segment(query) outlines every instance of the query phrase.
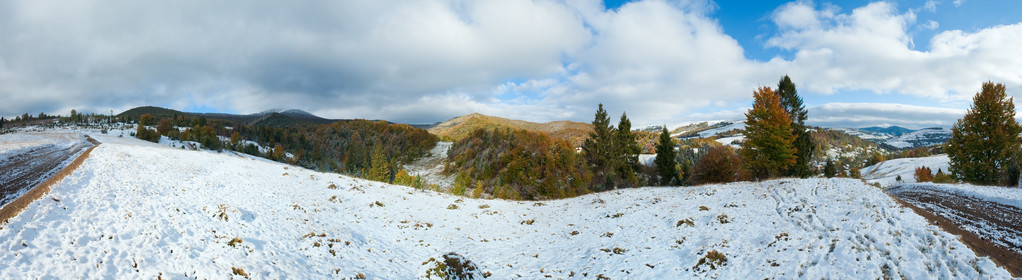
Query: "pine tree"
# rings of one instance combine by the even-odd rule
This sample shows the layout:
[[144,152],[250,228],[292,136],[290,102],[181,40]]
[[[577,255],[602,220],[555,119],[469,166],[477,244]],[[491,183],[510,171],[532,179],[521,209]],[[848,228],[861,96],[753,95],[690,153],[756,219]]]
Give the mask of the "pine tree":
[[641,151],[641,147],[637,144],[635,135],[631,131],[631,123],[624,112],[621,117],[615,133],[613,156],[615,164],[615,170],[621,180],[620,186],[633,186],[637,185],[638,181],[636,174],[641,168],[638,162],[638,155]]
[[659,137],[659,141],[655,148],[656,153],[655,164],[660,180],[660,185],[670,185],[675,184],[678,180],[678,172],[676,162],[676,155],[674,149],[675,146],[674,141],[666,127],[663,127]]
[[612,169],[611,150],[613,146],[614,138],[614,130],[610,123],[608,116],[601,103],[599,106],[592,123],[594,130],[589,134],[589,138],[584,141],[582,148],[582,153],[594,175],[594,187],[597,191],[604,189],[613,184],[614,175]]
[[796,163],[796,150],[793,145],[794,136],[791,132],[791,120],[780,104],[779,96],[768,87],[760,87],[754,94],[754,105],[746,114],[745,143],[740,153],[747,168],[755,178],[762,180],[781,175],[786,170]]
[[370,170],[368,175],[368,179],[378,181],[390,183],[390,165],[388,161],[384,152],[382,143],[375,146],[373,154],[371,160],[371,165]]
[[797,151],[796,163],[791,168],[787,170],[786,175],[806,178],[812,175],[811,164],[814,148],[811,136],[805,125],[807,117],[807,111],[804,106],[802,99],[797,93],[795,85],[786,74],[779,80],[777,94],[779,95],[781,104],[791,121],[792,134],[794,137],[794,146]]
[[831,159],[828,159],[824,167],[823,173],[826,178],[832,178],[836,176],[837,172],[835,164]]
[[1020,147],[1018,136],[1022,129],[1014,119],[1015,111],[1013,99],[1006,96],[1004,85],[987,82],[982,85],[982,90],[973,98],[973,105],[962,119],[953,126],[951,137],[945,146],[950,162],[949,170],[955,178],[970,183],[984,185],[1002,184],[1014,185],[1018,178],[1009,178],[1009,172],[1018,162]]

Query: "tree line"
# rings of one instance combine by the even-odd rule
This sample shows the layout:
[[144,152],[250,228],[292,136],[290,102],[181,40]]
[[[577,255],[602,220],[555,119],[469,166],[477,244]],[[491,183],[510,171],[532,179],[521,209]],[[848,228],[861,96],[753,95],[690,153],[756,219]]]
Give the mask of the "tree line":
[[292,164],[319,171],[334,172],[391,183],[402,170],[400,166],[424,155],[436,144],[437,138],[424,130],[401,124],[392,124],[385,121],[353,120],[343,120],[328,124],[307,124],[278,127],[258,125],[245,125],[235,122],[198,116],[192,117],[177,116],[156,120],[149,114],[140,115],[135,137],[156,142],[163,136],[173,140],[196,142],[209,150],[229,150]]

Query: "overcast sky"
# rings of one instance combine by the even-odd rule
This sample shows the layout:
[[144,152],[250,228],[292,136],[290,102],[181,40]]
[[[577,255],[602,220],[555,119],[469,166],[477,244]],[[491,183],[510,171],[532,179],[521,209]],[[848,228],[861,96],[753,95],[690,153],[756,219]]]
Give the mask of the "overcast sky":
[[197,112],[253,113],[273,108],[301,109],[324,117],[381,119],[411,123],[431,123],[474,112],[530,121],[572,120],[590,122],[597,104],[603,102],[615,120],[624,110],[636,125],[715,119],[742,119],[756,86],[775,86],[781,75],[790,74],[810,111],[811,124],[854,127],[878,125],[900,125],[912,128],[950,125],[967,110],[973,94],[988,80],[1006,84],[1009,96],[1022,96],[1022,1],[941,0],[880,2],[848,1],[823,2],[721,1],[630,1],[607,3],[598,0],[532,1],[217,1],[195,0],[171,1],[0,1],[0,116],[46,113],[67,114],[70,110],[109,113],[147,105]]

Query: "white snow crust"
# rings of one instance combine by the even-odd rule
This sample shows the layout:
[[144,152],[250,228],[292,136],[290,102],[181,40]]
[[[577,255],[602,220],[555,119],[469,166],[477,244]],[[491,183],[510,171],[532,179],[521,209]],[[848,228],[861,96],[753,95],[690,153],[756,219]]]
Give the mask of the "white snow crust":
[[[454,251],[497,279],[592,279],[600,275],[614,279],[678,279],[701,278],[732,279],[792,278],[873,279],[889,276],[913,279],[1002,279],[1011,277],[987,258],[977,256],[954,237],[927,223],[923,218],[900,206],[880,190],[851,179],[794,179],[689,187],[643,188],[612,191],[557,201],[527,202],[470,199],[313,171],[243,155],[178,149],[134,139],[92,134],[101,143],[80,168],[0,229],[0,279],[153,278],[232,278],[232,268],[239,268],[255,279],[303,279],[350,278],[360,273],[371,279],[410,279],[425,275],[425,261]],[[712,250],[725,254],[727,261],[714,268],[696,264]]]

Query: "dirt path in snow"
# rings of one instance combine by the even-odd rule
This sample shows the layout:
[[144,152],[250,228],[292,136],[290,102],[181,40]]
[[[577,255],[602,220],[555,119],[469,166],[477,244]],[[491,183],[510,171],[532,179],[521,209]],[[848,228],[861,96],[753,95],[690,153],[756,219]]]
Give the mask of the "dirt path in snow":
[[[49,191],[49,187],[59,181],[72,172],[86,159],[91,151],[101,143],[88,136],[85,136],[88,143],[83,142],[67,148],[62,149],[51,146],[32,150],[28,152],[14,156],[5,161],[0,163],[0,170],[4,170],[5,174],[0,177],[0,204],[4,206],[0,211],[0,222],[4,222],[15,216],[31,203]],[[73,161],[68,162],[69,158],[78,155]]]
[[903,204],[948,232],[960,236],[963,242],[981,256],[989,256],[1011,273],[1015,277],[1022,277],[1022,248],[1016,245],[1022,241],[1022,209],[972,197],[959,195],[938,189],[924,188],[917,186],[911,188],[896,186],[885,191]]

